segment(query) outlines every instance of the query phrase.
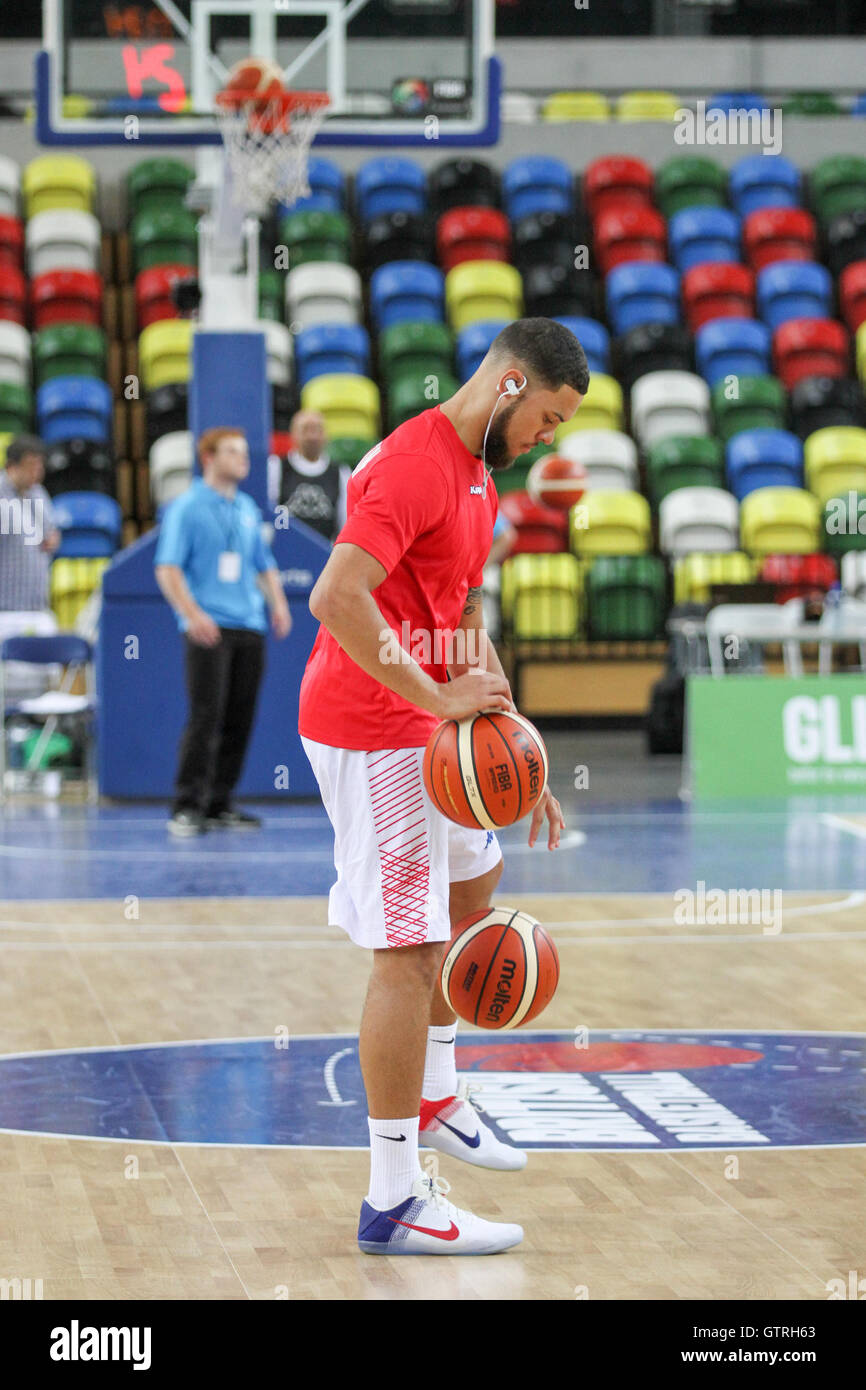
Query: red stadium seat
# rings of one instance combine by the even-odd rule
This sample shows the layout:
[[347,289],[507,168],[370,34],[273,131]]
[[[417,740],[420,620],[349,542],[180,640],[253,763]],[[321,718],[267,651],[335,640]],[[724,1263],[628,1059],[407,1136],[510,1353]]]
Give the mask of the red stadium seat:
[[0,216],[0,265],[10,265],[19,270],[23,270],[24,264],[24,236],[23,225],[20,219],[10,216]]
[[142,270],[137,276],[135,282],[135,297],[139,331],[158,321],[177,318],[178,310],[172,298],[172,286],[177,280],[196,275],[196,267],[184,264],[169,263]]
[[647,204],[613,204],[602,209],[597,215],[594,225],[594,245],[600,268],[605,275],[617,265],[633,260],[661,262],[665,260],[666,222],[660,213]]
[[796,383],[809,376],[844,377],[848,372],[849,340],[845,327],[834,319],[792,319],[781,325],[773,336],[773,353],[776,371],[786,390],[791,390]]
[[30,289],[34,332],[57,323],[70,322],[101,326],[102,282],[100,275],[92,271],[72,269],[49,271],[34,277]]
[[706,323],[719,317],[754,317],[754,275],[747,267],[737,263],[710,263],[696,265],[684,273],[682,280],[682,289],[686,320],[691,331],[696,332]]
[[10,265],[0,265],[0,320],[11,321],[26,327],[26,281],[21,271]]
[[629,204],[647,205],[652,203],[653,171],[644,161],[628,156],[606,156],[591,162],[585,170],[583,181],[583,193],[586,210],[593,220],[607,207],[616,205]]
[[752,269],[757,272],[773,262],[781,260],[814,260],[817,240],[816,224],[811,214],[802,208],[769,207],[756,210],[747,216],[743,225],[743,240],[746,258]]
[[515,491],[504,494],[500,501],[500,510],[517,530],[517,538],[510,554],[529,553],[557,553],[568,549],[569,517],[567,512],[554,510],[537,505],[525,491]]
[[283,457],[291,452],[294,448],[294,439],[291,433],[287,431],[273,431],[270,436],[270,453]]
[[825,592],[838,582],[837,566],[833,558],[824,554],[816,553],[795,555],[775,554],[765,557],[758,580],[778,586],[774,602],[781,604],[793,598],[804,597],[816,590]]
[[511,236],[508,218],[494,208],[464,206],[451,209],[439,218],[436,230],[437,253],[440,266],[446,273],[462,262],[473,260],[486,260],[509,261]]
[[847,265],[839,277],[839,295],[842,312],[849,330],[853,333],[866,321],[866,260],[859,260]]

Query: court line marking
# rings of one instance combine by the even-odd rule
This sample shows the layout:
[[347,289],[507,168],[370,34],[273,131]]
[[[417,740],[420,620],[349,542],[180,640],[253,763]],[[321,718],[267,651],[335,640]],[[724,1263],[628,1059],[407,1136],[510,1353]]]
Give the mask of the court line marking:
[[862,839],[866,839],[866,825],[851,821],[841,815],[828,812],[822,812],[820,818],[823,823],[851,834]]
[[[283,949],[341,949],[354,947],[355,943],[346,936],[346,940],[323,940],[318,938],[233,940],[229,939],[165,941],[154,940],[138,942],[117,940],[93,941],[3,942],[3,950],[48,951],[103,949],[141,950],[164,949],[189,949],[219,947],[226,949],[258,949],[264,947]],[[758,930],[752,933],[731,935],[683,934],[661,934],[626,936],[602,936],[578,937],[564,944],[600,944],[609,945],[632,944],[711,944],[781,942],[792,943],[820,941],[854,941],[866,939],[866,930],[858,932],[765,933]]]

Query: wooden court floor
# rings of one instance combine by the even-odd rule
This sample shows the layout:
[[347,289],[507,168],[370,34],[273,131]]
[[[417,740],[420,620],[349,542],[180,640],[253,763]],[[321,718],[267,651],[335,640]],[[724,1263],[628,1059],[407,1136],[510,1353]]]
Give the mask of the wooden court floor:
[[[728,1177],[723,1152],[533,1153],[524,1172],[500,1174],[441,1158],[453,1200],[488,1217],[520,1221],[527,1235],[520,1249],[488,1259],[367,1257],[355,1245],[357,1215],[369,1172],[366,1152],[163,1145],[0,1133],[0,1276],[42,1278],[45,1299],[434,1299],[573,1300],[580,1289],[591,1299],[827,1299],[827,1281],[866,1271],[864,1147],[740,1151],[737,1180]],[[283,1025],[296,1034],[356,1032],[368,965],[366,957],[326,923],[326,899],[195,899],[141,901],[139,920],[126,920],[123,902],[8,902],[1,907],[0,1053],[185,1040],[268,1036]],[[785,894],[785,929],[775,937],[749,926],[683,927],[673,921],[671,895],[510,895],[508,901],[553,925],[562,963],[561,989],[536,1028],[863,1031],[866,958],[864,894]],[[138,1178],[126,1176],[132,1154],[138,1158]]]

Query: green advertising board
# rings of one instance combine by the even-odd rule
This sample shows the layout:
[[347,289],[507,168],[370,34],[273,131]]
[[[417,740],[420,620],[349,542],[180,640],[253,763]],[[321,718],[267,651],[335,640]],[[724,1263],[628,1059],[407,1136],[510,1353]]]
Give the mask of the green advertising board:
[[740,675],[722,677],[694,676],[687,679],[687,756],[689,760],[691,791],[694,796],[743,799],[820,792],[854,792],[866,788],[866,677],[854,674],[798,678]]

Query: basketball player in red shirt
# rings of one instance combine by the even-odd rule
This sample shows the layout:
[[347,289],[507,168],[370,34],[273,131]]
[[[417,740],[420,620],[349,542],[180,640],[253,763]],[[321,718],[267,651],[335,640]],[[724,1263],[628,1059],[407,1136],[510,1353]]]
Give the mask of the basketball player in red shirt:
[[[455,1060],[456,1020],[438,988],[438,971],[454,924],[475,910],[487,908],[502,871],[502,853],[493,832],[459,827],[434,808],[422,781],[422,758],[429,735],[442,718],[465,719],[481,709],[515,710],[508,683],[481,621],[481,588],[498,502],[491,476],[540,442],[551,444],[556,427],[573,416],[589,386],[584,351],[570,330],[552,320],[536,318],[514,322],[501,331],[475,374],[450,400],[403,424],[362,459],[349,479],[346,522],[310,597],[310,610],[321,623],[300,691],[299,730],[335,834],[336,881],[329,895],[329,920],[374,954],[361,1028],[359,1050],[369,1109],[371,1178],[359,1221],[358,1246],[367,1253],[487,1254],[507,1249],[523,1239],[521,1226],[486,1221],[445,1201],[448,1184],[421,1171],[418,1143],[475,1164],[502,1170],[523,1168],[527,1154],[498,1141],[457,1083]],[[557,848],[563,823],[560,805],[548,790],[530,819],[530,846],[547,817],[549,850]],[[471,660],[450,662],[446,639],[459,628],[477,644]]]

